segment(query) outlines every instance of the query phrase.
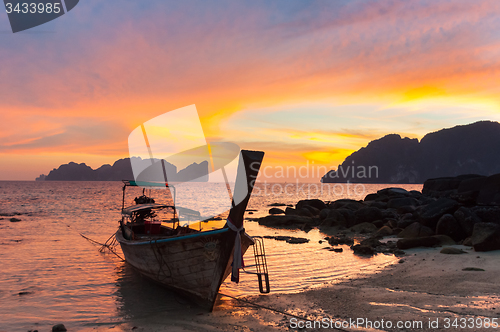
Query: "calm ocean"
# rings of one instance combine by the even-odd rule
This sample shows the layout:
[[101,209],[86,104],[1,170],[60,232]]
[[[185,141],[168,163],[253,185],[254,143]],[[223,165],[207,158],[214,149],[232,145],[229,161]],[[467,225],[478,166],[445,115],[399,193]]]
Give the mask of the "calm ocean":
[[[176,310],[182,310],[185,300],[144,279],[112,253],[99,253],[99,246],[83,238],[80,233],[101,243],[105,242],[117,229],[120,216],[122,186],[121,182],[15,182],[1,181],[0,189],[0,332],[9,332],[34,330],[49,331],[54,324],[63,323],[72,332],[105,325],[111,325],[161,312],[175,315]],[[319,287],[378,270],[398,260],[393,256],[380,254],[371,258],[356,257],[345,246],[342,254],[322,249],[329,245],[318,242],[326,236],[315,230],[308,232],[267,228],[254,222],[247,222],[245,228],[250,235],[286,235],[309,238],[311,242],[303,244],[289,244],[271,239],[265,239],[272,292],[297,292],[313,287]],[[303,198],[319,198],[326,201],[344,198],[361,199],[367,194],[389,186],[385,185],[342,186],[310,184],[260,184],[253,193],[248,209],[258,210],[248,217],[266,216],[270,203],[294,204]],[[259,294],[256,276],[243,274],[239,285],[226,281],[220,292],[238,296]],[[407,190],[421,190],[422,185],[400,185]],[[246,263],[254,261],[250,249],[245,257]],[[11,222],[11,218],[18,218],[19,222]]]

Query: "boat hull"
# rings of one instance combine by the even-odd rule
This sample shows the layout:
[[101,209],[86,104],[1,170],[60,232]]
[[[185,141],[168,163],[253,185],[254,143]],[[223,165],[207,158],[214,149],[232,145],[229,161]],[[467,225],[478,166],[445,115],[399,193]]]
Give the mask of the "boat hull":
[[[121,230],[117,230],[116,237],[121,246],[126,261],[145,276],[193,300],[201,306],[211,311],[215,303],[220,286],[230,273],[233,256],[235,233],[227,228],[218,230],[203,232],[174,237],[159,237],[146,240],[128,240],[123,237]],[[253,244],[253,240],[246,234],[242,234],[242,250],[244,254],[249,246]]]

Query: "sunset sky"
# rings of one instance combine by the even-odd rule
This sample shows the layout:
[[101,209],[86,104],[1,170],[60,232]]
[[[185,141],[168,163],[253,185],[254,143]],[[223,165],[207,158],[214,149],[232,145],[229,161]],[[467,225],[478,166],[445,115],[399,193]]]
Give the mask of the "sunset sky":
[[335,168],[347,156],[372,140],[391,133],[419,139],[428,132],[481,120],[500,121],[500,1],[382,1],[234,0],[166,1],[82,0],[72,11],[53,21],[26,31],[12,34],[6,12],[0,10],[0,180],[28,180],[70,161],[86,163],[94,168],[128,156],[127,137],[137,126],[163,113],[192,104],[196,105],[207,141],[232,141],[244,148],[266,151],[265,165],[304,165],[308,162]]

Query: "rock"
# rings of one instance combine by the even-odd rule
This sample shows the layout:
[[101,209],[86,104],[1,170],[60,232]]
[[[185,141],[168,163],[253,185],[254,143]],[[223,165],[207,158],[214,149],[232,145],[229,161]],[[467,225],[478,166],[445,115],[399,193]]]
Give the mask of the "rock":
[[343,214],[336,210],[332,210],[329,212],[331,212],[329,216],[325,219],[323,221],[320,225],[322,227],[330,227],[341,226],[345,227],[347,223],[345,218]]
[[397,221],[396,226],[396,227],[404,229],[406,228],[417,221],[413,213],[406,213]]
[[315,208],[319,211],[323,210],[323,209],[327,208],[326,204],[322,201],[318,199],[307,199],[305,200],[300,200],[296,205],[296,209],[300,209],[306,206],[310,206]]
[[461,181],[457,189],[457,193],[459,194],[469,192],[475,192],[479,193],[479,192],[483,186],[487,178],[486,176],[479,175],[473,176],[475,175],[469,175],[472,176]]
[[22,219],[14,218],[15,217],[9,219],[11,223],[12,222],[20,222],[21,220]]
[[260,225],[269,226],[271,227],[276,226],[289,226],[287,227],[306,224],[313,224],[318,223],[312,218],[300,216],[288,215],[272,215],[270,216],[262,217],[257,220]]
[[370,223],[376,220],[384,218],[383,217],[383,215],[380,209],[372,207],[364,207],[354,212],[355,222],[356,224],[365,223]]
[[286,215],[298,215],[296,210],[295,209],[290,207],[286,207],[285,212]]
[[471,239],[473,247],[475,251],[487,251],[496,250],[500,249],[500,225],[495,224],[491,223],[476,223],[474,226],[473,233]]
[[384,210],[385,208],[386,210],[388,206],[387,202],[375,201],[370,201],[369,204],[370,207],[372,207]]
[[403,207],[412,206],[418,206],[419,204],[418,200],[412,197],[401,197],[399,198],[394,198],[388,201],[387,205],[389,208],[393,208],[398,209]]
[[467,268],[463,268],[462,271],[485,271],[484,269],[473,267],[465,267]]
[[398,237],[403,238],[415,238],[428,237],[434,235],[434,232],[429,228],[417,222],[414,222],[403,230],[402,232],[398,234]]
[[330,211],[334,211],[335,210],[331,210],[327,208],[328,209],[325,209],[321,210],[319,216],[321,220],[323,220],[327,218],[328,218]]
[[330,245],[334,246],[339,245],[344,245],[342,244],[348,245],[352,245],[354,244],[354,240],[344,234],[342,234],[336,237],[332,237],[328,238],[328,241]]
[[455,245],[457,244],[453,239],[446,235],[433,235],[434,238],[438,239],[439,243],[439,245],[443,246],[447,245],[447,246],[451,245]]
[[500,207],[494,206],[476,206],[471,208],[471,211],[473,211],[481,221],[481,222],[492,223],[500,224]]
[[412,214],[416,211],[416,207],[411,205],[406,205],[408,206],[402,206],[397,209],[397,212],[400,214],[412,213]]
[[365,223],[358,224],[354,226],[353,225],[350,229],[352,232],[364,234],[368,233],[372,233],[377,231],[377,227],[374,225],[373,224],[364,222]]
[[425,195],[429,195],[442,196],[442,194],[449,193],[455,190],[459,187],[461,180],[456,177],[443,177],[439,178],[435,178],[426,180],[423,187],[422,192]]
[[367,238],[360,242],[360,245],[367,246],[374,248],[379,247],[383,245],[378,239],[371,237],[373,238]]
[[285,214],[285,211],[281,210],[283,209],[276,208],[272,208],[270,209],[269,210],[269,214],[272,215]]
[[365,245],[358,244],[351,247],[355,254],[362,255],[373,255],[375,252],[373,248],[369,246]]
[[431,228],[431,229],[435,229],[437,223],[440,217],[445,214],[452,214],[458,209],[459,205],[457,201],[447,198],[443,197],[423,207],[420,214],[420,220],[422,224]]
[[298,237],[284,236],[264,236],[264,238],[273,239],[277,240],[278,241],[284,241],[291,244],[298,244],[305,243],[309,242],[309,239],[305,238]]
[[301,209],[305,209],[309,210],[309,211],[312,215],[317,216],[320,214],[320,210],[312,206],[306,205]]
[[312,217],[314,216],[312,212],[308,209],[304,207],[305,208],[296,209],[295,211],[297,215],[302,216],[308,217]]
[[[340,208],[335,210],[335,211],[341,213],[344,218],[346,222],[346,225],[354,225],[355,221],[354,220],[355,218],[354,213],[352,210],[345,208]],[[331,211],[329,216],[331,216],[335,217],[332,212]]]
[[67,331],[66,327],[62,324],[57,324],[52,327],[52,332],[63,332]]
[[453,215],[449,214],[444,214],[439,220],[436,226],[436,234],[441,235],[446,235],[450,237],[455,241],[459,241],[465,238],[466,236],[465,232],[462,229],[460,225],[454,217]]
[[384,226],[377,230],[376,232],[373,236],[373,237],[380,238],[386,236],[392,235],[393,234],[392,229],[388,226]]
[[431,236],[427,236],[429,237],[408,238],[404,238],[397,241],[397,248],[402,249],[408,249],[418,247],[431,247],[438,246],[439,244],[439,239],[436,238]]
[[441,249],[440,253],[445,254],[465,254],[468,253],[460,249],[451,247],[446,247]]
[[376,220],[371,223],[377,228],[380,228],[384,226],[385,223],[384,220]]
[[309,239],[305,238],[295,237],[291,237],[285,242],[292,244],[297,244],[308,243],[309,241]]
[[481,222],[481,220],[473,211],[468,208],[464,207],[460,207],[456,212],[455,210],[454,216],[455,218],[467,237],[471,237],[473,229],[475,223]]
[[250,214],[250,215],[255,213],[253,211],[249,211],[248,214]]
[[472,241],[471,237],[469,237],[465,239],[464,240],[462,244],[465,246],[467,246],[472,247],[473,245],[472,246]]
[[482,185],[477,198],[477,204],[484,205],[500,205],[500,174],[496,174],[488,177],[484,180],[484,184]]
[[350,199],[339,199],[330,204],[330,208],[336,209],[341,208],[345,208],[350,210],[355,211],[364,207],[366,206],[362,203],[362,202]]
[[267,205],[273,207],[283,206],[287,206],[286,204],[282,203],[272,203],[270,204]]
[[343,252],[343,248],[329,248],[329,251],[333,251],[339,253]]
[[397,196],[409,196],[410,194],[408,191],[402,188],[385,188],[378,191],[377,190],[377,194],[381,196],[385,195],[390,197]]
[[379,195],[376,193],[370,193],[372,194],[368,194],[364,199],[365,202],[370,201],[374,201],[379,198]]

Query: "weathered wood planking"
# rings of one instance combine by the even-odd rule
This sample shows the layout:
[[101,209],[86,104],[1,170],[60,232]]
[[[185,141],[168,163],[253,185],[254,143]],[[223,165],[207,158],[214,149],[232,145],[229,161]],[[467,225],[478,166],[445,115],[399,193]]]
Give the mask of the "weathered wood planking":
[[[163,242],[157,242],[160,238],[140,241],[141,245],[132,245],[138,242],[124,239],[120,231],[117,231],[116,237],[121,245],[126,261],[146,276],[166,286],[192,298],[212,310],[220,285],[230,274],[234,247],[234,239],[235,233],[228,231],[223,233],[203,235],[193,238],[176,237],[177,241]],[[254,241],[245,233],[242,237],[242,244],[243,254]]]

